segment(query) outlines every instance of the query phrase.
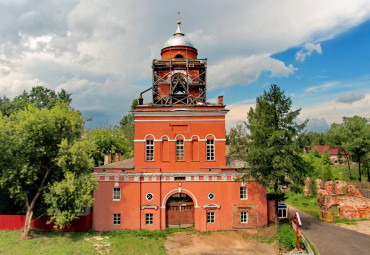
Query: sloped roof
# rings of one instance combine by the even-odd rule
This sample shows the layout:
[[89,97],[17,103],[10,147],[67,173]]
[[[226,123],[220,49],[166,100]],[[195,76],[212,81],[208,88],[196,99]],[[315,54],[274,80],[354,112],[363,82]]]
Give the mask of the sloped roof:
[[124,160],[115,162],[101,166],[95,167],[95,169],[133,169],[134,167],[134,158],[129,158]]
[[[328,155],[331,156],[338,155],[338,151],[340,146],[338,145],[335,146],[331,148],[329,145],[315,145],[311,146],[306,146],[308,152],[311,148],[312,151],[314,151],[316,147],[320,155],[323,155],[325,152],[325,150],[328,150]],[[340,154],[344,154],[342,151]]]

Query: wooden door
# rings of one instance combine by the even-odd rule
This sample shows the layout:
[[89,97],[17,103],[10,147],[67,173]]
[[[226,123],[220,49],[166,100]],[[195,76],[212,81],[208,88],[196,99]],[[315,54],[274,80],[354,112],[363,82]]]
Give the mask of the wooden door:
[[166,217],[167,227],[172,228],[183,228],[192,227],[194,223],[194,203],[192,202],[174,202],[172,203],[167,203],[166,212]]

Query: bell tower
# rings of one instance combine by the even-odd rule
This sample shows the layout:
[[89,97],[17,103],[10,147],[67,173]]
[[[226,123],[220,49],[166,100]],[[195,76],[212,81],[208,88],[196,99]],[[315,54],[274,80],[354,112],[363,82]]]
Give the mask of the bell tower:
[[154,59],[152,64],[153,74],[152,95],[153,101],[153,105],[169,106],[178,105],[185,105],[189,106],[194,105],[201,105],[206,103],[206,81],[207,59],[197,59],[197,50],[189,39],[185,35],[181,29],[180,13],[178,13],[177,29],[174,35],[169,38],[161,51],[161,60]]

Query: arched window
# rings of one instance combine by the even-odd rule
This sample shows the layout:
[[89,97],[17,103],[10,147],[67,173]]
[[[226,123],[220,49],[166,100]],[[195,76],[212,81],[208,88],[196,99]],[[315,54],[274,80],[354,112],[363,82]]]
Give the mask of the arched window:
[[183,55],[179,54],[178,54],[174,57],[177,58],[184,58]]
[[145,156],[146,161],[154,161],[154,141],[153,137],[150,136],[146,138],[146,158]]
[[209,161],[214,161],[215,159],[215,145],[213,136],[209,136],[208,138],[207,136],[206,153],[206,160]]
[[184,141],[182,137],[180,135],[176,140],[176,161],[184,161]]

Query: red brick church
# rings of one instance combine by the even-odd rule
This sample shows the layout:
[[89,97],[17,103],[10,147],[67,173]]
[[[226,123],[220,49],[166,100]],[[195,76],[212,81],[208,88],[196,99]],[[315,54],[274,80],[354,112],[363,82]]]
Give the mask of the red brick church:
[[124,160],[99,166],[94,169],[98,182],[98,189],[94,192],[95,202],[93,210],[93,229],[100,231],[123,229],[143,229],[156,230],[177,227],[194,227],[200,231],[230,229],[253,228],[268,224],[268,204],[265,197],[266,189],[256,183],[242,183],[234,180],[241,175],[235,170],[249,167],[246,163],[226,157],[225,142],[225,116],[228,111],[223,103],[223,98],[219,97],[218,104],[206,102],[207,82],[206,78],[207,68],[207,59],[198,59],[197,49],[181,30],[179,20],[177,31],[165,44],[161,52],[161,60],[153,59],[153,86],[149,89],[152,93],[152,102],[145,104],[140,94],[139,103],[134,112],[135,123],[134,158]]

